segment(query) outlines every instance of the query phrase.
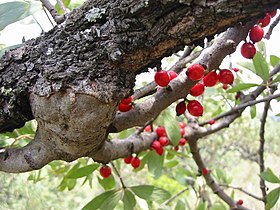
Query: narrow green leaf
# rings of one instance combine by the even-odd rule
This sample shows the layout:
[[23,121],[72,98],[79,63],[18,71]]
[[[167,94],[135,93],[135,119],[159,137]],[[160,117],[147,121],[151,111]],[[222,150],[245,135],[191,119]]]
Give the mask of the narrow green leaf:
[[227,89],[227,93],[232,93],[248,89],[252,87],[258,86],[258,84],[250,83],[243,83],[245,84],[240,84],[235,86],[232,88],[228,90]]
[[96,210],[100,208],[102,204],[107,202],[107,200],[111,199],[111,197],[115,194],[119,192],[115,190],[110,190],[112,191],[107,191],[101,194],[94,198],[81,209],[84,210]]
[[136,201],[135,196],[129,189],[125,189],[124,191],[124,195],[122,200],[124,204],[124,210],[133,210],[136,204]]
[[164,165],[164,167],[171,168],[176,166],[180,163],[176,160],[171,160],[173,161],[166,162]]
[[280,179],[276,176],[270,168],[267,168],[265,171],[260,174],[261,178],[266,181],[273,183],[280,183]]
[[99,164],[92,164],[82,167],[70,172],[70,173],[66,175],[66,178],[71,179],[75,179],[79,178],[84,177],[90,174],[94,171],[99,167]]
[[252,71],[252,72],[256,73],[255,67],[254,66],[252,62],[245,61],[247,62],[237,62],[238,65],[242,67],[247,69],[248,70]]
[[280,62],[280,58],[274,55],[271,55],[270,58],[270,64],[274,67]]
[[98,177],[98,181],[101,186],[106,190],[109,190],[114,188],[115,186],[115,180],[113,175],[111,175],[107,178],[102,179]]
[[171,196],[169,192],[161,188],[156,187],[151,185],[140,185],[138,186],[134,186],[130,188],[135,194],[136,195],[141,198],[147,201],[151,201],[162,202],[170,198]]
[[280,194],[280,187],[277,188],[269,192],[266,197],[267,201],[267,203],[265,207],[266,210],[269,210],[270,209],[275,205],[279,198]]
[[266,50],[265,42],[261,41],[256,43],[258,51],[264,56],[265,59],[267,55]]
[[176,206],[175,205],[175,210],[185,210],[185,204],[182,200],[178,200]]
[[254,119],[256,116],[256,105],[254,105],[250,107],[250,111],[251,119]]
[[257,75],[261,77],[264,81],[268,80],[269,76],[269,66],[262,54],[259,52],[257,52],[253,59],[253,63],[256,70]]
[[162,172],[163,165],[164,159],[164,155],[160,156],[158,154],[157,155],[155,151],[151,151],[149,156],[148,157],[147,164],[148,162],[148,169],[151,174],[152,174],[155,179],[159,178]]
[[113,194],[111,195],[109,199],[107,199],[105,203],[104,201],[100,207],[100,210],[111,210],[115,209],[116,206],[121,199],[122,199],[123,195],[123,190],[119,190],[117,191]]
[[174,117],[170,115],[165,115],[164,120],[164,124],[166,131],[168,137],[171,142],[174,146],[178,145],[179,141],[180,141],[181,135],[180,129],[178,125],[178,122],[175,117]]

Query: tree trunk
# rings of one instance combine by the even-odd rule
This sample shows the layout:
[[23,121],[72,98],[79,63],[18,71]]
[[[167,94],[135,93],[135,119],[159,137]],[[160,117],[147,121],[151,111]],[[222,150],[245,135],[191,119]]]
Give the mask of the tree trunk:
[[[58,159],[70,161],[83,156],[94,155],[104,144],[108,134],[108,128],[114,119],[120,99],[132,93],[136,75],[150,67],[160,67],[161,59],[179,50],[188,45],[202,43],[205,37],[211,37],[215,34],[223,31],[229,27],[252,20],[256,20],[264,15],[264,11],[272,11],[280,6],[280,1],[208,1],[156,0],[152,1],[142,0],[89,0],[82,7],[71,12],[66,21],[40,37],[27,41],[23,47],[7,52],[0,61],[0,132],[10,131],[23,126],[25,122],[34,118],[38,121],[38,133],[32,143],[18,152],[14,150],[7,150],[0,154],[0,162],[11,162],[16,157],[27,162],[17,167],[1,163],[0,170],[12,172],[18,172],[32,170],[41,167],[51,160]],[[30,152],[35,151],[39,154],[34,156],[30,155],[26,159],[25,148]],[[40,150],[47,161],[35,157],[40,156]],[[43,148],[45,144],[52,152],[47,153]]]

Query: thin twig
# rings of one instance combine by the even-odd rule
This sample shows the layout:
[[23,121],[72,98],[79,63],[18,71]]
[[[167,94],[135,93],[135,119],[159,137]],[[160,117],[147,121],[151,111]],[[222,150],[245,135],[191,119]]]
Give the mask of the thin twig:
[[173,196],[169,199],[167,200],[162,204],[163,206],[166,205],[170,204],[170,203],[181,195],[188,190],[189,190],[189,187],[186,188],[180,191]]
[[46,10],[44,6],[43,9],[43,10],[47,17],[49,21],[53,27],[55,26],[49,15],[49,14]]
[[280,19],[280,14],[270,26],[269,29],[264,37],[265,39],[269,40],[273,30],[277,25],[279,23]]
[[41,33],[44,33],[44,30],[41,25],[32,13],[32,17],[40,28],[41,29]]
[[252,193],[249,192],[240,187],[230,185],[226,184],[218,184],[222,187],[230,188],[233,189],[238,190],[246,194],[251,197],[257,199],[255,200],[264,201],[263,198],[257,196],[252,194]]
[[124,190],[126,187],[120,174],[118,170],[113,162],[111,162],[111,164],[115,171],[120,180],[121,185]]

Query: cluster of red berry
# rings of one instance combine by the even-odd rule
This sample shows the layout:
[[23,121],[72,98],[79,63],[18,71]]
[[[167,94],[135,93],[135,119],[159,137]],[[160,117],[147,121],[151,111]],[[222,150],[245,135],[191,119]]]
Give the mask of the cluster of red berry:
[[256,52],[256,49],[254,45],[257,42],[261,41],[264,35],[264,31],[263,28],[267,26],[270,22],[272,17],[274,17],[276,14],[276,10],[270,13],[266,13],[265,17],[262,19],[258,21],[257,25],[254,26],[250,29],[249,34],[250,42],[245,42],[241,47],[241,53],[244,58],[251,59],[255,56]]
[[134,108],[132,101],[133,97],[131,96],[128,97],[123,99],[122,99],[118,106],[118,110],[122,112],[126,112]]

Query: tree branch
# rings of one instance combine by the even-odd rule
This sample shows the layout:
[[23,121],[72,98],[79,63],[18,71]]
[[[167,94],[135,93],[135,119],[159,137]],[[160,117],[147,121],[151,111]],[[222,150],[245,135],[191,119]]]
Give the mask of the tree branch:
[[58,13],[54,7],[50,2],[49,0],[39,0],[42,2],[43,6],[47,8],[47,9],[50,13],[53,18],[58,24],[63,22],[65,19],[65,17],[58,14]]
[[278,15],[278,16],[275,20],[270,26],[268,31],[267,32],[264,37],[265,39],[269,40],[274,28],[277,26],[280,20],[280,15]]

